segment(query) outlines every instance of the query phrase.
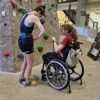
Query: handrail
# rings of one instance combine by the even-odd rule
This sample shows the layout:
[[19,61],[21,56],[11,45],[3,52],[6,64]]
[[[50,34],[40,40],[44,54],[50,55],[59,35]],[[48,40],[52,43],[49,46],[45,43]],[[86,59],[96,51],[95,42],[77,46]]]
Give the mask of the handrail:
[[[98,22],[94,21],[93,19],[89,17],[89,21],[91,21],[93,25],[92,24],[92,28],[97,30],[98,32]],[[89,26],[89,25],[88,24],[88,26]]]
[[76,14],[75,10],[64,10],[64,12],[73,23],[75,24]]
[[96,22],[91,18],[89,16],[89,18],[92,22]]

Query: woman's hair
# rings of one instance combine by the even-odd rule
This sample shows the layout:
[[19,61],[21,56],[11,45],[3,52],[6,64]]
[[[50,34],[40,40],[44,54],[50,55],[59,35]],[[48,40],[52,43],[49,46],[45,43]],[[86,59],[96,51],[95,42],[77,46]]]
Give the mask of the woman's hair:
[[68,32],[68,34],[70,34],[76,41],[78,39],[77,32],[75,28],[71,25],[67,24],[64,24],[60,26],[64,29],[64,30]]
[[35,9],[33,10],[38,12],[39,10],[41,15],[45,15],[45,8],[47,7],[43,6],[39,6],[35,8]]

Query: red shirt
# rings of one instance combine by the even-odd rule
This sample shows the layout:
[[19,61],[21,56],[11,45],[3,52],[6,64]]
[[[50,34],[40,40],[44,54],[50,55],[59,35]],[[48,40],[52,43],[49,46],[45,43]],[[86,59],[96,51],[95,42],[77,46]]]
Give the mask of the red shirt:
[[67,35],[61,43],[64,47],[59,53],[59,55],[63,58],[66,54],[67,56],[66,52],[67,53],[65,50],[70,42],[71,44],[74,39],[73,38],[70,34],[67,34]]
[[69,42],[70,44],[73,40],[73,37],[69,34],[67,34],[67,36],[65,38],[61,43],[65,48]]

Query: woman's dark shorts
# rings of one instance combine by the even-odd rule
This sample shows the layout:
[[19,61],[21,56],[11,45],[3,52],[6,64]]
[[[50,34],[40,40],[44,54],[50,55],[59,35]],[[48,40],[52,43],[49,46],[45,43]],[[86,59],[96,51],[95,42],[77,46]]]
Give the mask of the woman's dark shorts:
[[34,47],[33,49],[34,44],[33,37],[22,37],[20,36],[18,40],[19,47],[23,53],[28,54],[32,53],[33,51],[34,53]]

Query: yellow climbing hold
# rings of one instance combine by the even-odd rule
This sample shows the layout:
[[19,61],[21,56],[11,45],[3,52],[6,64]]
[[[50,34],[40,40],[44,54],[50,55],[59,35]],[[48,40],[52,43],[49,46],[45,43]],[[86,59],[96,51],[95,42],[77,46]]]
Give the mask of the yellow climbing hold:
[[37,85],[38,82],[35,80],[33,80],[32,83],[32,85]]

